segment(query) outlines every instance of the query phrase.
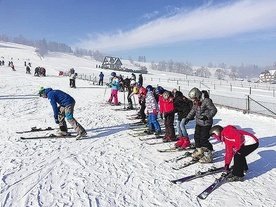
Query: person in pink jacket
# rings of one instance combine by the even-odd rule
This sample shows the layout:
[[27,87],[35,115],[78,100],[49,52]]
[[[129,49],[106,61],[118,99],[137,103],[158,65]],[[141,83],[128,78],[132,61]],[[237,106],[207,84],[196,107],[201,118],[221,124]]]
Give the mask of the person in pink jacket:
[[259,139],[252,134],[244,130],[238,129],[235,126],[229,125],[223,128],[219,125],[214,125],[210,130],[210,136],[216,139],[225,143],[225,170],[230,171],[229,166],[234,156],[234,163],[232,169],[232,173],[227,177],[227,181],[243,181],[244,174],[248,169],[246,160],[246,156],[248,155],[258,148],[259,144]]

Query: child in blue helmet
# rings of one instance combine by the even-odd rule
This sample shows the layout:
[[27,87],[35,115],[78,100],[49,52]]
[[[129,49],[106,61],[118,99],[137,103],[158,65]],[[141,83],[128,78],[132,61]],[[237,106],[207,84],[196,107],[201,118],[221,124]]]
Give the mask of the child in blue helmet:
[[120,86],[118,77],[117,77],[115,72],[112,72],[111,75],[112,76],[109,85],[108,83],[109,88],[110,86],[112,90],[111,89],[111,94],[109,99],[108,102],[111,103],[112,103],[113,97],[114,99],[114,105],[119,105],[118,98],[118,94],[119,86]]

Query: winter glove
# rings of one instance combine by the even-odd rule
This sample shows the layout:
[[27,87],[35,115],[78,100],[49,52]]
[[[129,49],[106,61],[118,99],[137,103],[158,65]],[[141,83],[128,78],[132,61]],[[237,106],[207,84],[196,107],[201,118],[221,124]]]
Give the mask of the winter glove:
[[199,119],[204,121],[208,120],[208,117],[205,115],[201,115],[197,117]]
[[229,164],[225,164],[224,169],[226,172],[230,171]]
[[58,116],[54,116],[55,122],[57,124],[59,124]]
[[156,115],[157,115],[157,113],[156,109],[153,109],[153,114]]
[[187,125],[190,120],[191,119],[185,119],[184,125]]

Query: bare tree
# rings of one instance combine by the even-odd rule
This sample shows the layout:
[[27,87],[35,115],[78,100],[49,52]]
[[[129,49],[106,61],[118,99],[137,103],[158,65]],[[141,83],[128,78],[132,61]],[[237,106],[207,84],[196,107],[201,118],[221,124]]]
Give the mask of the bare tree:
[[220,80],[224,79],[224,78],[226,74],[225,70],[221,69],[217,69],[214,75],[216,76],[214,77],[216,77]]

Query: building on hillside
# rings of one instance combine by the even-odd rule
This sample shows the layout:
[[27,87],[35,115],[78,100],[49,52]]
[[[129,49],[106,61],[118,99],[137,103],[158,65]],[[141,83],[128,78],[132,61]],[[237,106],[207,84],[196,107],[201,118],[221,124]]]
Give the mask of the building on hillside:
[[260,82],[265,82],[276,83],[276,70],[267,70],[263,72],[259,75]]
[[104,69],[119,70],[121,69],[122,63],[120,59],[120,58],[113,57],[109,56],[105,56],[105,58],[104,59],[101,67]]

